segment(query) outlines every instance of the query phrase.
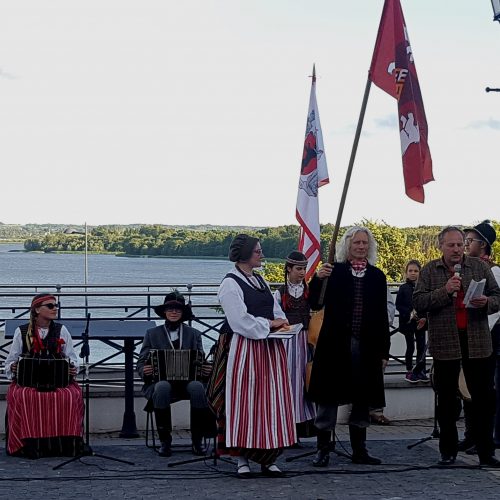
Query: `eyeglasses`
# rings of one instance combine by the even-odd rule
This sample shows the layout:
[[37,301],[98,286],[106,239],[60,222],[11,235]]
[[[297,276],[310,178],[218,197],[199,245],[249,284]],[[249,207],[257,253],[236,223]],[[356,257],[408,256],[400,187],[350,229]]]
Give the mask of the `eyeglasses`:
[[483,241],[482,240],[473,238],[465,238],[465,243],[470,244],[474,241],[479,242]]
[[54,309],[59,308],[59,305],[56,303],[49,303],[47,304],[42,304],[41,307],[44,306],[51,310]]
[[178,308],[167,308],[165,312],[177,313],[181,314],[182,313],[182,309]]
[[253,251],[255,254],[259,255],[263,255],[263,250],[261,249],[257,249]]

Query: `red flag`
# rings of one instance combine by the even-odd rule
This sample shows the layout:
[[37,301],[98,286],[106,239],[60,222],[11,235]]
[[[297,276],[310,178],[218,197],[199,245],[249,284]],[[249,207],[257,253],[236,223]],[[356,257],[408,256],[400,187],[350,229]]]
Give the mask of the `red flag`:
[[380,24],[369,74],[370,79],[373,83],[392,96],[397,99],[405,189],[407,196],[416,201],[423,203],[425,197],[423,185],[433,180],[432,161],[428,143],[428,128],[420,89],[407,29],[402,10],[399,0],[385,0],[384,7]]
[[313,73],[305,137],[296,208],[296,218],[300,224],[299,251],[303,252],[308,259],[306,275],[306,281],[311,278],[321,258],[319,211],[318,196],[318,189],[329,182],[328,172],[316,97],[316,82],[315,69],[313,66]]

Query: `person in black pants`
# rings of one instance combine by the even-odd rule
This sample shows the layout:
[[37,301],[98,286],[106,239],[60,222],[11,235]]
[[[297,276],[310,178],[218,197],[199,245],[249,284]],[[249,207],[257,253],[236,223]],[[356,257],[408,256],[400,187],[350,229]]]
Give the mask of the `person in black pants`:
[[[405,363],[406,361],[406,380],[411,383],[424,382],[428,382],[429,378],[426,374],[425,358],[426,340],[426,317],[419,318],[413,308],[412,298],[415,285],[419,275],[421,266],[418,260],[410,260],[406,265],[405,272],[406,282],[400,286],[396,299],[396,307],[399,313],[399,331],[405,336],[406,344]],[[417,347],[416,364],[413,368],[413,356],[415,349],[415,342]]]
[[[482,260],[464,255],[465,236],[462,230],[454,226],[448,226],[437,235],[442,257],[431,261],[422,268],[413,297],[413,304],[419,315],[427,314],[429,333],[429,350],[434,359],[434,378],[438,401],[437,415],[441,433],[439,445],[441,456],[440,465],[454,464],[458,450],[458,434],[456,424],[456,400],[461,365],[472,400],[472,426],[477,446],[480,466],[500,467],[500,462],[494,457],[493,430],[494,406],[493,365],[491,336],[488,324],[488,315],[497,312],[500,307],[500,289],[489,266]],[[484,288],[482,294],[465,301],[466,295],[473,280],[478,282],[484,279]]]
[[[479,258],[488,264],[499,285],[500,285],[500,267],[492,260],[492,246],[496,239],[496,231],[489,221],[484,221],[479,224],[471,228],[465,230],[466,235],[465,240],[465,252],[471,257]],[[500,319],[499,321],[500,314],[498,312],[487,317],[492,336],[493,352],[493,363],[495,366],[495,380],[496,404],[494,434],[494,441],[497,448],[500,446]],[[459,451],[465,451],[469,454],[473,454],[477,453],[471,422],[471,403],[468,401],[464,401],[463,408],[464,412],[465,426],[464,438],[459,444]]]
[[319,310],[321,290],[326,279],[326,288],[324,298],[324,316],[314,356],[308,393],[310,398],[318,404],[315,425],[318,430],[317,443],[317,453],[312,464],[317,467],[325,467],[329,464],[330,438],[336,427],[338,405],[352,404],[349,416],[349,432],[352,449],[352,461],[357,464],[380,465],[382,460],[369,454],[366,445],[367,432],[370,422],[369,409],[385,407],[384,380],[383,370],[389,358],[390,338],[387,308],[387,284],[385,274],[375,266],[377,256],[375,239],[367,227],[355,226],[346,231],[337,246],[336,261],[333,265],[325,262],[310,282],[310,302],[313,310]]

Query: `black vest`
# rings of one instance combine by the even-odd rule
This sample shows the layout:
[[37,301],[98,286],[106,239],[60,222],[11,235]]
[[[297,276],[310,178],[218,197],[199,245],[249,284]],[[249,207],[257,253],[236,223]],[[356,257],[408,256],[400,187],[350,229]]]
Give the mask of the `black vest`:
[[[248,313],[256,317],[262,317],[270,320],[274,320],[274,299],[272,294],[261,276],[256,274],[254,276],[256,277],[263,288],[262,290],[257,290],[243,279],[229,272],[224,279],[230,278],[235,280],[242,289],[244,297],[244,302],[247,308]],[[232,333],[232,332],[227,321],[227,319],[221,329],[221,333]]]
[[[49,330],[47,336],[42,341],[45,351],[45,352],[41,354],[57,355],[58,347],[58,342],[57,342],[60,337],[61,330],[63,325],[52,321],[49,326]],[[29,326],[29,324],[24,324],[19,327],[21,332],[23,349],[23,354],[33,354],[28,348],[26,338]]]
[[310,307],[303,293],[301,297],[296,298],[287,293],[286,300],[286,309],[283,303],[283,298],[285,291],[285,285],[281,285],[278,289],[282,298],[282,308],[290,325],[301,323],[303,324],[304,329],[307,329],[310,321]]

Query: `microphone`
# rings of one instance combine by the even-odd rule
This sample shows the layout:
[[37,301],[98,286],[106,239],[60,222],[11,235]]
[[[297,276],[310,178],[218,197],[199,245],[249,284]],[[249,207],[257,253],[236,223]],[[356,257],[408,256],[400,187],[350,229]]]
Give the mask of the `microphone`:
[[[454,267],[454,272],[455,270],[454,277],[460,278],[461,268],[461,264],[455,264]],[[457,292],[456,290],[453,294],[453,297],[456,298],[457,296]]]

